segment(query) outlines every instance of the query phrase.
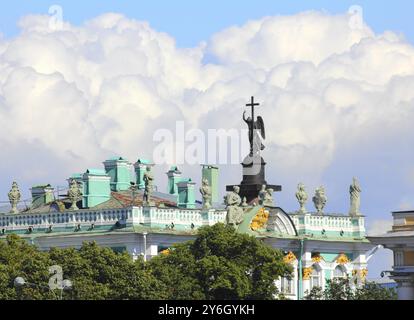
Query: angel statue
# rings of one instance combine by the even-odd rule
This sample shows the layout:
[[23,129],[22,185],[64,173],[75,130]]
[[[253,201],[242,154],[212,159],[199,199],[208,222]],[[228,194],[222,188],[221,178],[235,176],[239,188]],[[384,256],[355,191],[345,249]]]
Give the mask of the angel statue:
[[252,115],[246,118],[246,110],[243,114],[243,118],[244,122],[248,125],[249,132],[250,152],[250,157],[258,153],[263,150],[264,150],[265,146],[263,145],[262,141],[266,139],[265,132],[264,122],[262,117],[260,116],[257,117],[257,120],[255,120],[254,113],[254,107],[259,105],[258,103],[254,103],[254,99],[252,96],[252,100],[251,104],[247,104],[246,106],[250,106],[252,109]]

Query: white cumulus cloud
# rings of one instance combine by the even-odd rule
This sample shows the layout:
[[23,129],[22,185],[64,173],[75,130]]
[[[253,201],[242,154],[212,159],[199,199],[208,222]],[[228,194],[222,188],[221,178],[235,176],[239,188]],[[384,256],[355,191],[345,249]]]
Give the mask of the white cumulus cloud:
[[[307,12],[289,16],[267,17],[221,31],[194,48],[178,48],[172,36],[155,30],[147,23],[133,20],[118,14],[104,14],[77,27],[65,22],[60,30],[49,29],[49,16],[25,16],[20,22],[21,34],[11,39],[0,38],[0,145],[7,160],[0,168],[3,179],[1,190],[4,195],[13,179],[22,180],[23,185],[42,182],[63,183],[69,174],[99,165],[108,156],[121,153],[134,162],[139,156],[150,157],[156,144],[151,140],[156,129],[163,128],[175,130],[175,121],[184,120],[187,128],[216,129],[245,128],[241,118],[244,105],[253,94],[261,102],[260,113],[265,119],[267,134],[265,157],[268,163],[268,182],[284,183],[290,199],[297,184],[302,179],[310,185],[309,190],[325,180],[332,165],[341,165],[347,158],[347,168],[355,168],[356,173],[376,167],[385,178],[399,176],[412,169],[402,157],[388,161],[388,154],[397,154],[403,140],[414,133],[412,122],[414,115],[414,47],[392,32],[377,35],[366,25],[352,29],[348,14],[334,15],[318,12]],[[239,165],[223,170],[222,183],[238,183],[241,177]],[[396,191],[388,198],[393,204],[401,201],[400,195]],[[199,176],[199,168],[189,167],[185,174]],[[41,161],[30,161],[38,151],[45,155]],[[159,184],[165,185],[163,173],[164,168],[159,171]],[[376,191],[377,185],[366,181],[366,185]],[[355,159],[355,167],[349,162]],[[414,153],[407,149],[407,155]]]

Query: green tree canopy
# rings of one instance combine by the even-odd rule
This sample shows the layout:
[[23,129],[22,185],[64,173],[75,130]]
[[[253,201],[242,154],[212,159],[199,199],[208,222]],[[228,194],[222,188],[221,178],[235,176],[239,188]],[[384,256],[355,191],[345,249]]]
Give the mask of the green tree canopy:
[[352,281],[347,278],[340,279],[328,280],[325,290],[319,287],[313,288],[305,298],[307,300],[397,300],[397,295],[394,289],[385,288],[373,282],[369,282],[355,289],[351,288]]
[[[94,242],[84,243],[79,250],[73,248],[61,249],[54,248],[45,253],[15,235],[9,235],[6,240],[0,242],[0,299],[55,299],[60,292],[52,292],[47,288],[50,277],[49,266],[58,265],[63,269],[63,278],[72,280],[72,290],[63,293],[63,298],[68,299],[190,299],[274,299],[278,293],[274,281],[281,276],[290,276],[292,271],[291,266],[283,262],[283,255],[281,251],[273,249],[254,237],[236,232],[232,227],[220,223],[214,226],[201,228],[195,240],[175,245],[168,250],[168,254],[162,254],[146,262],[141,259],[134,261],[128,253],[117,253],[109,248],[100,247]],[[19,276],[34,285],[14,288],[14,279]]]
[[281,276],[291,276],[292,269],[290,265],[283,263],[283,253],[266,245],[260,240],[250,235],[237,233],[232,227],[220,223],[210,227],[204,227],[200,229],[196,240],[172,247],[169,254],[157,256],[149,262],[149,267],[153,270],[153,274],[168,287],[168,298],[173,299],[273,299],[278,292],[274,281]]
[[[9,235],[5,241],[0,241],[0,299],[4,300],[17,299],[53,299],[53,294],[42,288],[48,284],[49,274],[49,268],[51,264],[48,254],[40,251],[34,246],[29,244],[16,235]],[[42,285],[33,287],[28,286],[17,290],[14,287],[14,281],[16,277],[23,277],[27,282]]]

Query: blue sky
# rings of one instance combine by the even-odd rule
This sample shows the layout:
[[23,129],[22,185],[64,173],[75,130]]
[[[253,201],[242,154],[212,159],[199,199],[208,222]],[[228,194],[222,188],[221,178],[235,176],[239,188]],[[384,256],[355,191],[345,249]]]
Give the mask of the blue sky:
[[414,30],[412,22],[412,14],[414,10],[413,2],[404,0],[386,1],[289,1],[263,0],[250,1],[230,0],[222,1],[218,0],[202,1],[179,0],[169,1],[164,0],[142,1],[124,1],[91,0],[79,2],[73,1],[52,1],[38,0],[34,1],[16,0],[1,4],[0,19],[0,31],[7,36],[12,36],[18,33],[16,23],[20,17],[29,14],[47,14],[49,7],[54,4],[61,5],[64,11],[64,19],[75,24],[80,24],[84,21],[103,13],[110,12],[119,12],[131,18],[148,21],[152,27],[159,31],[164,31],[175,37],[179,46],[188,47],[196,45],[199,41],[206,40],[214,33],[235,24],[240,25],[251,19],[256,19],[269,15],[280,15],[293,14],[306,10],[325,10],[330,13],[344,13],[353,5],[360,5],[364,11],[364,19],[378,34],[386,30],[391,30],[404,33],[409,41],[414,42]]

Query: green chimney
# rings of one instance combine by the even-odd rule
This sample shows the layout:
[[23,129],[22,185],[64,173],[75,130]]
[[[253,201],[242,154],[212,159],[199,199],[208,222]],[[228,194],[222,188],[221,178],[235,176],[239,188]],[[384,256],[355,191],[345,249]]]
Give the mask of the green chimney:
[[177,183],[178,183],[184,180],[181,176],[182,173],[179,170],[177,166],[172,166],[168,172],[166,173],[168,177],[168,184],[167,188],[168,188],[167,192],[170,194],[174,195],[178,195],[178,190]]
[[191,179],[188,180],[190,181],[183,181],[176,184],[177,185],[178,193],[178,207],[183,208],[191,209],[195,209],[195,183],[191,181]]
[[111,178],[104,170],[98,169],[88,169],[83,175],[83,203],[82,201],[83,208],[91,208],[100,204],[110,199],[111,195],[111,190],[110,186]]
[[130,163],[125,159],[121,157],[115,157],[107,160],[103,163],[105,168],[106,174],[109,175],[111,180],[110,185],[112,191],[121,191],[128,190],[130,187],[131,178],[130,169]]
[[202,179],[207,179],[211,188],[212,196],[212,204],[219,203],[219,180],[218,182],[219,176],[219,168],[214,166],[208,165],[202,165]]
[[138,160],[134,165],[136,177],[136,184],[138,187],[138,189],[142,190],[145,188],[144,175],[145,172],[147,167],[150,163],[151,162],[145,159],[138,159]]
[[52,202],[55,200],[54,195],[54,188],[49,184],[45,185],[41,185],[31,187],[32,201],[32,205],[34,208],[42,206]]

